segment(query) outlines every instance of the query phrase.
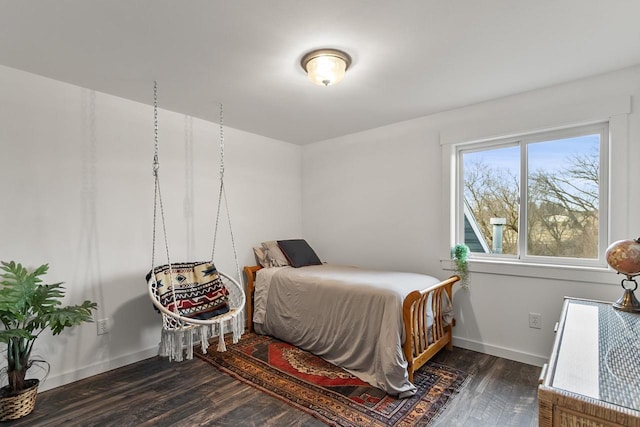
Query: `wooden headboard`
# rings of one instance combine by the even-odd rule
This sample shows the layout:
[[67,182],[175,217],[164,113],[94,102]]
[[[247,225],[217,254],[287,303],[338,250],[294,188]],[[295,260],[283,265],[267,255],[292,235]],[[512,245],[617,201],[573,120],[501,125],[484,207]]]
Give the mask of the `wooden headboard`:
[[253,305],[254,299],[255,281],[255,277],[257,272],[264,267],[258,265],[256,266],[245,266],[243,269],[245,273],[246,277],[247,290],[246,297],[247,324],[247,329],[251,332],[253,332]]

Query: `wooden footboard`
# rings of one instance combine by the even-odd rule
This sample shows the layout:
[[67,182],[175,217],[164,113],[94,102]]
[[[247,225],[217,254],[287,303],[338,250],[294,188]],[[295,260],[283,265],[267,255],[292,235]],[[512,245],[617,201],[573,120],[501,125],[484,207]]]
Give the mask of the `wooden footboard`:
[[[450,324],[445,326],[443,316],[442,293],[446,292],[452,302],[452,285],[461,278],[455,275],[448,279],[427,289],[411,292],[405,299],[403,303],[403,320],[405,332],[405,341],[403,345],[403,351],[408,364],[407,368],[409,381],[413,382],[414,372],[422,366],[440,350],[444,347],[452,351],[452,328],[455,324],[455,319],[452,319]],[[430,304],[433,315],[433,323],[431,327],[427,327],[427,316],[430,292],[433,293]],[[428,341],[429,329],[431,333],[431,342]]]
[[[408,364],[409,381],[413,382],[413,373],[444,347],[450,350],[452,349],[452,327],[456,325],[453,318],[450,325],[444,326],[442,308],[442,292],[446,292],[452,302],[452,285],[459,280],[460,276],[453,276],[448,279],[427,289],[413,291],[405,299],[403,305],[403,319],[405,334],[405,341],[403,345],[403,351]],[[246,296],[247,324],[247,329],[253,333],[253,298],[255,287],[255,280],[256,272],[260,270],[262,266],[245,266],[243,270],[246,276],[247,292]],[[431,327],[432,343],[428,343],[428,333],[426,319],[428,296],[433,291],[433,296],[431,300],[431,309],[434,321]]]

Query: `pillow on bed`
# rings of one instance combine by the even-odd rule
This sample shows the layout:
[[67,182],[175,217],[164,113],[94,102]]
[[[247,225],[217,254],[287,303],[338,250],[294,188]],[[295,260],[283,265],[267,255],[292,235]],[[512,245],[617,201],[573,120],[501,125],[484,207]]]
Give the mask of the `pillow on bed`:
[[311,265],[320,265],[322,263],[314,251],[304,239],[292,239],[290,240],[283,240],[277,242],[280,248],[288,260],[290,265],[296,268]]
[[267,255],[268,262],[268,266],[273,267],[287,266],[290,265],[289,262],[283,253],[278,245],[278,241],[266,241],[261,244]]
[[260,247],[253,247],[253,249],[255,257],[257,263],[264,268],[270,267],[270,263],[267,252],[264,248]]

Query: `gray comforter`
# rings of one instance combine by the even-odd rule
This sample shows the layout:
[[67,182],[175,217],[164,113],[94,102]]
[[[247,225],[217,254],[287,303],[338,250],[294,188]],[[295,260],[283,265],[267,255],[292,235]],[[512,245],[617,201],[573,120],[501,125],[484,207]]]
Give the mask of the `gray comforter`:
[[[408,381],[407,364],[402,351],[404,332],[402,320],[402,300],[413,290],[426,288],[441,282],[433,277],[419,274],[365,270],[359,268],[327,265],[318,265],[299,268],[283,267],[261,269],[257,274],[255,290],[254,327],[258,333],[268,334],[318,355],[328,361],[344,368],[356,376],[392,395],[403,397],[415,394],[416,387]],[[451,315],[451,305],[447,298],[445,306]]]

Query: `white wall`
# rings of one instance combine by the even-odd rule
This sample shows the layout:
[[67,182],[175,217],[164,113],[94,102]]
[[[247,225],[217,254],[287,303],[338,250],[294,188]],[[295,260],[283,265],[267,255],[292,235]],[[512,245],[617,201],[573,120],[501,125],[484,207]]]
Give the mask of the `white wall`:
[[[151,107],[0,66],[0,181],[3,193],[0,208],[0,260],[16,260],[30,267],[49,262],[48,282],[66,281],[68,304],[91,298],[100,305],[96,318],[110,318],[111,333],[97,337],[94,323],[83,325],[56,337],[42,336],[34,352],[51,362],[51,372],[41,391],[157,354],[159,320],[146,295],[144,276],[151,266],[153,116]],[[448,258],[448,214],[441,206],[447,199],[441,144],[443,138],[498,135],[505,132],[559,125],[580,117],[581,106],[617,96],[632,96],[632,108],[625,126],[629,143],[623,150],[612,142],[615,174],[628,183],[623,192],[612,190],[612,219],[621,237],[636,237],[640,229],[639,173],[633,159],[640,159],[640,115],[636,112],[640,93],[640,67],[405,122],[302,147],[226,128],[226,186],[241,265],[254,263],[251,246],[264,240],[305,236],[324,261],[427,273],[445,278],[451,273],[440,260]],[[457,345],[540,365],[550,354],[554,326],[564,295],[615,301],[621,293],[612,272],[602,284],[581,280],[580,274],[566,274],[562,280],[473,272],[470,292],[457,290],[454,296],[458,322],[454,332]],[[161,173],[173,260],[209,258],[218,183],[218,125],[160,110]],[[233,273],[234,265],[228,231],[225,224],[220,231],[215,261],[221,270]],[[534,311],[543,315],[543,330],[528,329],[527,313]]]
[[[449,276],[450,221],[447,143],[550,128],[598,119],[607,119],[626,103],[626,113],[613,119],[616,123],[611,142],[612,178],[611,207],[612,239],[634,238],[640,235],[640,195],[637,184],[640,180],[640,169],[633,165],[640,156],[640,115],[637,111],[640,97],[640,67],[635,67],[621,71],[421,118],[305,146],[303,150],[303,234],[324,261],[427,273],[443,278]],[[471,291],[457,289],[454,295],[457,323],[454,334],[456,345],[537,365],[544,363],[550,354],[553,338],[553,326],[559,317],[563,295],[613,301],[623,294],[616,275],[609,272],[559,271],[542,268],[523,271],[471,263]],[[528,328],[528,312],[542,313],[543,329]]]
[[[111,333],[97,337],[95,324],[85,324],[54,338],[45,334],[37,343],[34,352],[51,363],[51,372],[41,391],[157,354],[161,323],[146,294],[145,275],[151,267],[153,204],[153,112],[152,107],[0,66],[0,180],[3,195],[0,210],[0,260],[14,260],[32,268],[46,262],[50,264],[47,282],[65,281],[67,290],[66,303],[78,303],[87,298],[100,304],[95,319],[110,318]],[[225,182],[240,265],[255,264],[251,246],[264,240],[301,235],[301,147],[229,128],[225,129]],[[159,120],[161,175],[172,261],[210,258],[218,190],[218,125],[160,109]],[[220,228],[215,260],[220,269],[235,276],[235,266],[226,220]],[[162,242],[157,242],[159,264],[166,263]],[[34,371],[32,376],[42,377],[42,372]],[[211,115],[218,116],[216,104]],[[152,81],[148,98],[152,101]],[[163,86],[160,82],[160,106]]]

